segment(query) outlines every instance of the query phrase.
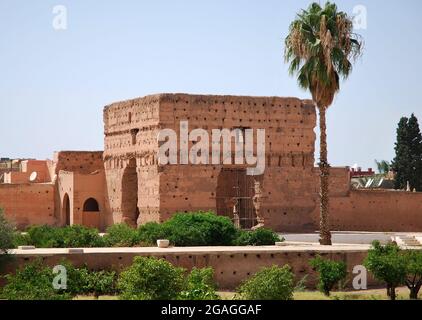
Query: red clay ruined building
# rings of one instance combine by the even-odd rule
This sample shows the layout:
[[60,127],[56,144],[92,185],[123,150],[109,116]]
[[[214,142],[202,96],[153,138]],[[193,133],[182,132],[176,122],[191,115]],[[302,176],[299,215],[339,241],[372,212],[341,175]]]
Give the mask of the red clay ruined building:
[[[7,178],[8,183],[0,185],[0,205],[8,216],[21,228],[34,224],[66,225],[79,224],[105,229],[109,225],[122,222],[135,226],[151,221],[163,222],[177,212],[208,210],[230,217],[240,228],[249,229],[257,225],[264,225],[277,231],[296,232],[313,231],[318,229],[319,212],[318,187],[319,179],[314,157],[316,117],[315,109],[311,101],[294,98],[222,96],[175,94],[159,94],[112,104],[104,108],[104,129],[105,137],[104,152],[81,152],[65,151],[56,153],[53,160],[28,164],[24,169]],[[330,188],[330,216],[332,230],[375,231],[422,231],[422,194],[382,190],[351,190],[349,167],[331,169]],[[265,169],[262,175],[247,175],[249,165],[223,162],[204,164],[161,164],[158,151],[163,142],[156,138],[163,129],[172,129],[179,138],[181,134],[180,122],[188,121],[189,130],[204,129],[211,135],[215,129],[241,130],[239,131],[265,129]],[[197,143],[190,140],[189,150]]]

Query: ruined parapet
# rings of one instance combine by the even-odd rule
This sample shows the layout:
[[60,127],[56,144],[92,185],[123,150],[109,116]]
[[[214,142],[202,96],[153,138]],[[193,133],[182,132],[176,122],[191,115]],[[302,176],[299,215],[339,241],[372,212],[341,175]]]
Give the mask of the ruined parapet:
[[88,174],[98,170],[104,170],[103,155],[103,151],[61,151],[54,154],[54,166],[55,174],[57,174],[61,171],[76,172],[74,173]]

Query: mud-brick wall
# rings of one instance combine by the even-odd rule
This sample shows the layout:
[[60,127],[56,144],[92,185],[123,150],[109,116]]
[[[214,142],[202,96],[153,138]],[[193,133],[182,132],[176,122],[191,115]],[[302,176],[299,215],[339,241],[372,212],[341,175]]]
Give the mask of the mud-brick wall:
[[[265,171],[263,179],[264,198],[262,202],[262,209],[267,225],[281,231],[297,230],[305,230],[313,228],[312,212],[315,208],[314,150],[316,114],[313,104],[296,98],[262,97],[219,96],[175,94],[163,94],[160,98],[160,127],[174,129],[180,139],[180,121],[188,121],[189,131],[199,128],[207,131],[210,138],[209,143],[211,152],[212,129],[227,129],[232,130],[236,128],[265,129]],[[204,166],[192,165],[168,165],[162,167],[160,177],[160,210],[163,218],[167,219],[174,211],[211,210],[216,211],[216,193],[218,185],[217,179],[222,169],[228,167],[222,163]],[[190,141],[189,149],[194,145]],[[209,159],[213,158],[209,153]]]
[[[105,229],[105,217],[108,212],[108,208],[106,205],[105,182],[105,177],[104,170],[102,170],[92,174],[74,174],[73,177],[74,188],[73,197],[73,223],[75,224],[84,225],[97,228],[104,231]],[[84,203],[91,198],[97,201],[99,208],[99,213],[88,212],[84,212]]]
[[264,196],[262,208],[262,213],[265,219],[266,226],[275,230],[286,232],[297,232],[314,231],[316,228],[312,215],[317,205],[317,195],[314,190],[315,186],[313,175],[313,169],[301,166],[296,168],[274,167],[270,167],[266,169],[263,185],[263,194]]
[[[262,268],[276,265],[283,266],[287,264],[291,267],[297,282],[307,276],[306,284],[308,288],[314,288],[317,281],[316,273],[309,265],[309,260],[313,258],[318,254],[326,258],[346,262],[350,277],[352,277],[352,271],[355,266],[361,265],[367,254],[367,251],[341,251],[335,252],[325,251],[294,251],[272,250],[252,251],[240,249],[232,252],[227,251],[206,253],[193,251],[179,252],[168,252],[164,251],[151,253],[115,253],[111,252],[76,254],[55,254],[33,255],[29,253],[25,255],[18,255],[7,269],[11,273],[19,265],[25,264],[37,257],[42,256],[46,264],[53,266],[61,263],[62,259],[69,259],[74,265],[81,266],[86,265],[91,269],[97,270],[112,269],[118,272],[131,265],[135,256],[149,256],[164,259],[175,265],[189,270],[194,267],[202,268],[211,266],[214,270],[215,279],[220,290],[234,290],[240,283],[254,274]],[[368,286],[380,285],[368,274]],[[353,281],[348,281],[347,285],[351,287]]]
[[[137,223],[145,223],[151,221],[159,221],[159,177],[158,166],[143,164],[141,158],[123,159],[111,158],[106,161],[106,188],[105,192],[106,198],[106,207],[109,208],[105,222],[106,226],[124,221],[130,224]],[[139,217],[136,216],[136,205],[139,209]]]
[[397,232],[422,232],[422,193],[418,193],[395,191],[388,191],[376,190],[372,191],[364,190],[355,190],[350,192],[349,197],[332,197],[330,204],[330,213],[331,227],[333,230],[346,231],[363,231],[386,232],[390,231]]
[[139,216],[137,221],[138,225],[144,224],[148,222],[164,222],[160,218],[159,210],[160,202],[159,181],[159,171],[157,165],[142,165],[137,168],[138,176],[138,200]]
[[56,221],[54,215],[54,184],[0,184],[0,207],[3,208],[7,218],[14,222],[20,230],[30,225],[41,225],[46,224],[53,225]]
[[56,153],[54,161],[55,163],[55,173],[57,174],[61,171],[65,171],[78,173],[85,174],[89,174],[97,170],[104,170],[103,157],[103,151],[62,151]]
[[189,131],[198,128],[207,130],[211,138],[212,129],[227,129],[231,130],[236,128],[265,129],[266,133],[266,159],[272,165],[292,167],[297,166],[306,166],[313,167],[313,156],[314,150],[316,115],[314,106],[308,101],[295,98],[265,97],[195,95],[179,94],[162,94],[160,98],[160,127],[174,129],[180,138],[180,121],[189,121]]
[[154,95],[149,97],[136,99],[115,103],[104,108],[104,116],[105,145],[104,158],[106,176],[108,204],[110,213],[106,220],[107,226],[114,223],[125,222],[132,225],[144,223],[151,221],[159,221],[159,180],[156,153],[158,149],[157,135],[159,128],[159,97]]
[[160,221],[168,220],[175,212],[213,211],[217,213],[216,206],[216,197],[217,181],[220,170],[220,166],[204,165],[187,165],[183,166],[166,166],[160,167]]
[[119,102],[109,105],[104,108],[104,131],[105,135],[104,158],[106,159],[122,157],[125,158],[135,155],[141,156],[152,151],[156,152],[158,144],[156,131],[159,121],[159,96],[148,96],[150,97],[141,98]]

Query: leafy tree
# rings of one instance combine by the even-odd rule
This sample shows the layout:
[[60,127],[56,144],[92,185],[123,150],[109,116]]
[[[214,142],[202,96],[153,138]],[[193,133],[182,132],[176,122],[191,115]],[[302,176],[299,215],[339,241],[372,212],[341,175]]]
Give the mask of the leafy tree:
[[0,208],[0,252],[6,253],[8,249],[10,249],[14,247],[14,237],[15,229],[12,223],[11,223],[7,220],[5,216],[2,208]]
[[324,7],[314,2],[307,9],[300,12],[290,26],[289,33],[285,41],[285,59],[290,65],[289,70],[291,75],[296,73],[298,81],[300,87],[311,92],[313,100],[319,112],[320,142],[320,232],[321,236],[320,243],[324,245],[332,245],[329,225],[329,204],[328,189],[330,168],[327,157],[326,118],[326,111],[333,101],[336,94],[340,89],[340,79],[348,77],[352,70],[352,61],[361,54],[362,44],[359,38],[353,31],[353,20],[344,12],[339,11],[334,3],[327,2]]
[[3,288],[1,292],[2,298],[10,300],[65,300],[71,298],[71,293],[61,291],[53,288],[53,282],[54,276],[52,269],[43,265],[41,259],[38,259],[33,262],[27,264],[16,270],[16,274],[12,275],[12,274],[5,276],[7,283]]
[[89,295],[93,294],[97,299],[101,295],[114,295],[117,291],[117,274],[113,271],[102,270],[100,271],[90,270],[86,267],[88,266],[76,267],[67,260],[63,260],[59,263],[66,268],[67,280],[67,288],[65,292],[73,296],[80,295]]
[[391,243],[384,246],[378,241],[374,241],[371,248],[368,253],[367,257],[364,262],[365,267],[372,273],[377,280],[386,282],[387,288],[387,294],[391,300],[396,300],[396,288],[405,283],[407,272],[407,267],[405,259],[403,257],[397,244]]
[[16,234],[14,225],[7,220],[1,207],[0,210],[0,276],[6,264],[12,259],[12,255],[8,255],[8,250],[15,247],[15,236]]
[[409,250],[404,253],[406,264],[407,269],[406,274],[407,274],[405,282],[410,291],[410,299],[418,299],[418,295],[420,290],[422,286],[422,251]]
[[237,291],[240,298],[248,300],[293,300],[294,282],[294,276],[291,270],[290,266],[286,265],[282,267],[276,266],[275,265],[271,267],[262,269],[250,278],[243,282]]
[[67,289],[55,289],[53,286],[53,280],[55,276],[51,267],[43,264],[41,259],[37,259],[32,262],[26,264],[18,269],[15,274],[6,275],[7,284],[3,289],[1,293],[3,298],[11,300],[57,300],[70,299],[77,295],[83,295],[93,294],[97,297],[100,295],[115,294],[117,278],[116,273],[112,271],[91,271],[84,267],[76,268],[69,261],[63,260],[59,263],[66,268],[67,284]]
[[140,242],[144,245],[154,246],[156,245],[156,241],[160,239],[168,239],[168,231],[166,230],[165,223],[159,224],[161,223],[153,222],[149,222],[140,226],[138,229],[138,238]]
[[114,295],[117,291],[117,274],[113,271],[102,270],[98,271],[89,272],[86,281],[86,292],[93,295],[97,298],[102,295]]
[[310,261],[310,265],[319,273],[318,285],[318,289],[327,296],[329,296],[335,285],[340,283],[346,279],[347,275],[347,267],[345,263],[339,260],[339,262],[327,259],[324,259],[319,256]]
[[411,190],[415,189],[418,191],[422,191],[422,134],[421,134],[417,118],[412,114],[410,118],[404,117],[399,122],[397,130],[397,141],[395,145],[395,149],[396,155],[392,165],[394,173],[396,173],[395,184],[395,189],[404,189],[407,187],[407,183],[409,182]]
[[184,287],[184,269],[175,267],[170,263],[162,259],[143,257],[135,257],[132,265],[121,273],[118,282],[118,289],[121,291],[120,298],[126,300],[173,300],[178,298]]
[[46,225],[40,226],[32,226],[27,229],[27,236],[22,240],[26,240],[26,245],[33,245],[37,247],[44,248],[54,248],[59,247],[58,242],[62,240],[59,234],[59,228],[54,227]]
[[214,270],[210,267],[202,269],[193,268],[186,280],[186,286],[181,295],[181,299],[188,300],[215,300],[220,299],[216,292],[216,285],[213,279]]

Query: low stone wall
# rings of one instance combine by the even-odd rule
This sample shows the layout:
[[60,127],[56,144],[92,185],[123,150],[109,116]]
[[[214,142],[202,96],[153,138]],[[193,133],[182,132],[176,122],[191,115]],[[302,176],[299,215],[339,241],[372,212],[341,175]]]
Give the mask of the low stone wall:
[[[326,258],[344,261],[347,264],[350,276],[347,286],[351,289],[352,281],[352,271],[355,265],[361,265],[367,254],[367,246],[338,246],[327,248],[306,246],[294,247],[214,247],[192,248],[171,248],[167,249],[149,248],[119,248],[85,249],[84,254],[68,254],[66,249],[40,249],[24,251],[17,251],[12,260],[7,267],[7,271],[12,272],[19,266],[39,257],[43,259],[45,263],[51,266],[57,265],[64,259],[70,260],[75,265],[80,266],[85,264],[91,269],[111,269],[120,271],[131,264],[135,256],[147,256],[165,259],[175,265],[189,269],[193,267],[203,267],[212,266],[215,272],[215,278],[220,290],[233,290],[243,281],[264,267],[275,265],[282,266],[286,264],[290,265],[296,276],[296,280],[300,280],[307,275],[307,288],[314,288],[317,280],[315,273],[309,265],[309,260],[313,258],[318,254]],[[380,286],[368,274],[368,287]]]

